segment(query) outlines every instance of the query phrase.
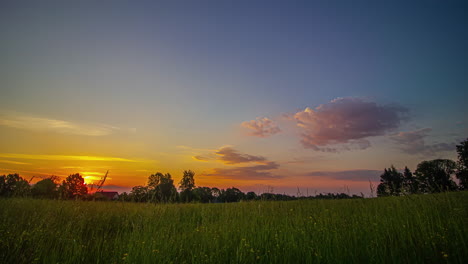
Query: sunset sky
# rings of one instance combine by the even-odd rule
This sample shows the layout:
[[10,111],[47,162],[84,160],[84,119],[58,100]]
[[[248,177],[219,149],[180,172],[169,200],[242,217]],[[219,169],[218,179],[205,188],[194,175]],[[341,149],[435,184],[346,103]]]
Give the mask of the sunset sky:
[[455,145],[468,136],[468,1],[322,1],[0,1],[0,174],[17,173],[26,178],[81,173],[88,183],[96,182],[109,170],[106,190],[129,191],[133,185],[145,185],[148,175],[157,172],[170,172],[177,183],[185,170],[193,169],[197,186],[237,187],[244,191],[287,193],[342,192],[369,193],[369,180],[377,182],[383,169],[392,165],[400,169],[407,165],[412,171],[420,161],[438,158],[456,159]]

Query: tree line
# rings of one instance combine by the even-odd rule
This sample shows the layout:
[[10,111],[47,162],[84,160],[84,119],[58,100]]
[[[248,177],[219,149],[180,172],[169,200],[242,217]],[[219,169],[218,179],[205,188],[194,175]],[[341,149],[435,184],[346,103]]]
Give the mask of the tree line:
[[[321,194],[314,196],[294,196],[283,194],[267,193],[257,194],[254,192],[249,192],[245,193],[234,187],[225,189],[221,189],[214,187],[195,187],[195,173],[190,170],[185,170],[177,191],[170,173],[165,174],[158,172],[149,176],[147,185],[143,186],[135,186],[129,193],[125,192],[119,195],[118,200],[129,202],[168,203],[189,203],[193,202],[206,203],[227,203],[245,201],[261,200],[282,201],[302,199],[340,199],[363,198],[363,196],[351,195],[344,193],[333,193]],[[28,181],[17,174],[12,174],[0,176],[0,197],[29,197],[45,199],[92,200],[110,200],[100,192],[89,193],[89,190],[82,176],[78,173],[67,176],[65,180],[60,183],[58,177],[52,176],[41,180],[31,186]]]
[[[380,183],[377,188],[377,196],[396,196],[412,194],[431,193],[435,193],[449,191],[464,190],[468,189],[468,138],[455,147],[459,158],[457,161],[446,159],[438,159],[427,161],[421,161],[413,174],[406,166],[403,172],[399,172],[394,166],[384,169],[383,173],[380,177]],[[453,174],[458,180],[458,185],[453,179]]]
[[[334,193],[320,194],[313,196],[294,196],[283,194],[266,193],[258,194],[251,192],[245,193],[235,187],[224,189],[195,186],[195,173],[190,170],[185,170],[177,190],[171,174],[158,172],[149,176],[147,184],[133,187],[129,193],[124,192],[118,196],[120,201],[163,203],[169,203],[180,202],[184,203],[197,202],[205,203],[250,201],[255,200],[279,200],[284,201],[302,199],[340,199],[363,198],[364,195],[351,195],[344,193]],[[392,196],[462,190],[468,189],[468,139],[455,146],[459,157],[457,162],[446,159],[439,159],[420,162],[413,174],[406,166],[403,172],[399,172],[394,166],[385,169],[380,178],[380,183],[377,188],[377,196]],[[0,176],[0,197],[30,197],[46,199],[71,199],[94,200],[104,200],[109,199],[98,192],[90,193],[81,174],[77,173],[68,176],[65,180],[59,182],[59,177],[53,176],[43,179],[32,185],[25,179],[18,174],[11,174]],[[453,174],[458,180],[458,185],[452,178]]]

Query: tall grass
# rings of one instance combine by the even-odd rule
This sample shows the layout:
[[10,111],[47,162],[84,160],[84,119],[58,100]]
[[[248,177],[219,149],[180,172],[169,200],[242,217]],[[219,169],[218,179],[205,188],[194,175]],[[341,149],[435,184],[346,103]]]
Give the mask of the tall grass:
[[468,192],[460,192],[418,196],[347,200],[321,200],[278,202],[246,202],[231,204],[171,204],[163,205],[110,202],[90,202],[12,199],[0,200],[0,263],[7,263],[447,263],[467,263],[468,257]]

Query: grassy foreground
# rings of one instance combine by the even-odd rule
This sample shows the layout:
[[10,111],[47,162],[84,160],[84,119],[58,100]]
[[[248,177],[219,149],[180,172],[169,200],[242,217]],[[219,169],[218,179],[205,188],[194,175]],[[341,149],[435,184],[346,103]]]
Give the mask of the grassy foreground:
[[468,263],[468,192],[352,200],[326,200],[275,202],[250,202],[231,204],[174,204],[162,205],[113,202],[85,202],[18,199],[0,200],[0,263]]

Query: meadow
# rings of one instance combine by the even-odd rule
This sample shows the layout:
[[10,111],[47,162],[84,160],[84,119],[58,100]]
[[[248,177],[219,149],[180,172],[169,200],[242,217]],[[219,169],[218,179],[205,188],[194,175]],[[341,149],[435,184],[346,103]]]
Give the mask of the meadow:
[[7,263],[468,263],[468,192],[448,193],[365,199],[337,200],[310,200],[267,202],[262,201],[218,204],[145,204],[114,202],[99,202],[22,199],[0,199],[0,263]]

